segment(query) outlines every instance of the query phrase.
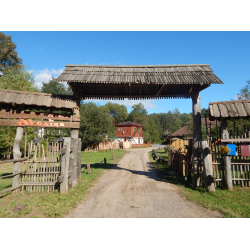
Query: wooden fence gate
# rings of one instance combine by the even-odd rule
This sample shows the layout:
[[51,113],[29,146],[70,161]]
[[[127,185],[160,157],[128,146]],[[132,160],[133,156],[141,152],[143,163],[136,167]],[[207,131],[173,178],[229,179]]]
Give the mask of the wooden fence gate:
[[72,146],[71,137],[65,137],[60,141],[47,142],[46,148],[43,144],[35,144],[32,142],[27,145],[27,151],[25,148],[24,158],[6,161],[2,161],[1,163],[10,162],[19,162],[20,165],[18,173],[13,170],[13,174],[0,178],[8,178],[13,177],[12,188],[10,188],[0,191],[0,194],[10,191],[14,191],[15,194],[20,190],[30,192],[49,192],[57,190],[61,193],[66,193],[69,186],[74,187],[80,179],[81,173],[81,140],[79,137]]

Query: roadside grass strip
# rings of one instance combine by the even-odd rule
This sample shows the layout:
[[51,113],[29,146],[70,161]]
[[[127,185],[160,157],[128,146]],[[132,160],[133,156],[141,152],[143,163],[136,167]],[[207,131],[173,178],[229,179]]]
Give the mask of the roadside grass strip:
[[[81,174],[81,180],[75,188],[70,188],[67,194],[61,194],[57,191],[47,193],[45,192],[25,192],[20,191],[16,196],[9,193],[6,193],[0,197],[0,218],[51,218],[62,217],[66,215],[75,208],[80,201],[85,197],[92,186],[97,183],[99,177],[100,177],[104,170],[112,168],[113,165],[120,160],[127,151],[125,150],[117,150],[115,162],[113,162],[113,151],[101,152],[81,152],[81,161],[83,170]],[[0,176],[1,176],[7,173],[12,173],[13,165],[9,164],[1,168]],[[16,214],[12,211],[16,204],[27,205],[27,208]],[[7,180],[0,180],[2,190],[12,185],[12,178]],[[87,162],[91,164],[91,174],[88,174],[87,168],[84,168]],[[107,160],[107,165],[103,164],[104,156]]]
[[[160,163],[153,159],[151,150],[149,155],[152,167],[155,169],[158,176],[161,181],[168,182],[177,185],[179,189],[180,194],[188,199],[188,200],[193,201],[197,204],[209,209],[219,211],[223,213],[226,218],[250,218],[250,188],[243,188],[239,186],[234,186],[234,191],[227,191],[226,189],[217,187],[215,193],[207,193],[205,187],[193,187],[191,181],[185,182],[185,178],[179,175],[175,172],[165,163]],[[166,154],[163,148],[162,150],[156,150],[157,154],[167,160],[168,158],[167,152]]]

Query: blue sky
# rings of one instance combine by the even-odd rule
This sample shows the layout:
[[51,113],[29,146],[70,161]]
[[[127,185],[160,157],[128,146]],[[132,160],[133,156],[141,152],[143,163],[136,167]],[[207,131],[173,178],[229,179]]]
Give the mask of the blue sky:
[[[207,108],[209,102],[220,101],[224,101],[235,99],[237,94],[250,78],[250,32],[242,32],[238,31],[234,32],[194,32],[172,32],[168,31],[158,32],[91,32],[75,31],[65,32],[32,32],[34,31],[22,32],[4,31],[5,35],[12,35],[12,41],[17,44],[16,50],[18,54],[34,73],[35,79],[38,86],[41,86],[41,82],[46,82],[50,79],[52,75],[57,76],[61,73],[66,64],[121,65],[156,65],[179,64],[209,64],[216,75],[225,83],[221,85],[215,84],[201,92],[201,108]],[[192,112],[191,99],[184,100],[178,99],[164,99],[166,100],[141,101],[146,106],[148,113],[156,113],[165,112],[178,108],[181,113],[187,112],[188,113]],[[124,100],[117,103],[126,105],[130,112],[132,105],[141,102]],[[100,105],[105,104],[105,102],[98,102]]]

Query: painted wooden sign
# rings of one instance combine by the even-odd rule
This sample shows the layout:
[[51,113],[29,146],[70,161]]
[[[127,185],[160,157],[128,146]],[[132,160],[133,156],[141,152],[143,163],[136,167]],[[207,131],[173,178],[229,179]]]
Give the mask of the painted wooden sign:
[[17,125],[20,126],[30,126],[34,127],[32,126],[45,127],[65,127],[64,123],[62,122],[55,122],[50,119],[49,119],[48,123],[47,121],[34,121],[31,119],[25,120],[21,118],[19,122],[17,122]]

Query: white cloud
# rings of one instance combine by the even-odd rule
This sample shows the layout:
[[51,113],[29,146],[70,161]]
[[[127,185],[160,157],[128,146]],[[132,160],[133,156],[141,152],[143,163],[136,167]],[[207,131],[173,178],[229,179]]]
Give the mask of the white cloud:
[[141,103],[144,105],[145,109],[153,109],[157,108],[156,103],[156,101],[150,100],[128,100],[127,98],[123,100],[107,100],[109,101],[100,100],[94,99],[96,100],[84,100],[87,102],[91,102],[91,101],[99,103],[100,102],[105,102],[105,103],[109,102],[113,103],[117,103],[121,105],[126,105],[124,106],[132,108],[133,105]]
[[[56,70],[52,69],[51,70],[45,69],[43,70],[39,70],[39,72],[34,72],[34,79],[39,89],[42,87],[42,82],[46,82],[46,83],[53,78],[52,77],[52,76],[56,77],[60,75],[62,73],[63,69]],[[66,87],[67,85],[68,84],[63,83]]]

